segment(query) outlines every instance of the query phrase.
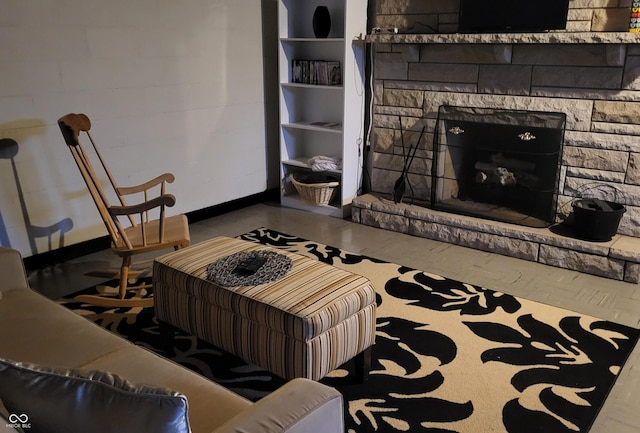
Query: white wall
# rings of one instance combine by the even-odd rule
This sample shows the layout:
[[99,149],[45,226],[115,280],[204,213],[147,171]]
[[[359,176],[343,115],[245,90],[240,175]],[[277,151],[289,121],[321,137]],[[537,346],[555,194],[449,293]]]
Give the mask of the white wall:
[[[57,119],[68,112],[85,112],[92,120],[92,132],[121,187],[138,184],[168,170],[177,176],[169,191],[177,197],[177,204],[169,214],[197,210],[264,191],[267,187],[264,109],[261,0],[0,0],[0,139],[9,138],[18,142],[18,153],[12,160],[5,154],[0,161],[0,241],[28,256],[49,250],[46,237],[35,236],[33,227],[41,227],[46,234],[54,224],[70,220],[74,227],[63,237],[65,246],[107,234],[57,126]],[[57,234],[51,249],[59,247]]]

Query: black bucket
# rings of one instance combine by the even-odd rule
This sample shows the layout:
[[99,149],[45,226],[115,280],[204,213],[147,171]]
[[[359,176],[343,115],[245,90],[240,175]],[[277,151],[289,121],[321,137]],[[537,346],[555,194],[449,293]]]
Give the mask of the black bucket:
[[622,216],[626,210],[624,206],[618,203],[597,199],[582,199],[573,202],[574,220],[573,224],[576,234],[582,239],[594,241],[609,241],[616,234]]

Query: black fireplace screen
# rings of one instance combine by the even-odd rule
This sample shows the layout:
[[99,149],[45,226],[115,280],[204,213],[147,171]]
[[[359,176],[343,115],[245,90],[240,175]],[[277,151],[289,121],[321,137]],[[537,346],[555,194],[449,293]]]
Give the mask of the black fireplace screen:
[[432,168],[432,205],[434,209],[534,227],[547,227],[555,221],[566,115],[561,113],[461,107],[442,105],[439,110],[434,141],[434,162]]

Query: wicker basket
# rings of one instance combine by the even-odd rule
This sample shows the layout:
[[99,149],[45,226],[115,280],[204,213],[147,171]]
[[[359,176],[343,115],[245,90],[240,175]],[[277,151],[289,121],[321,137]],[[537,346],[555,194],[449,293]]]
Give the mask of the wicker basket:
[[293,174],[289,174],[290,179],[303,201],[315,205],[328,205],[334,193],[335,189],[339,186],[339,182],[332,180],[326,176],[320,175],[306,175],[296,174],[300,180],[296,180]]

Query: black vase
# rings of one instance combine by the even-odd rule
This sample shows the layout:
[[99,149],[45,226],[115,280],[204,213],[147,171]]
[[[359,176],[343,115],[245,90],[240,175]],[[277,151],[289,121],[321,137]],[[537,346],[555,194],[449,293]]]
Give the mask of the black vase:
[[313,17],[313,28],[314,34],[316,38],[325,38],[329,35],[331,27],[331,19],[328,7],[324,6],[318,6],[315,10]]

